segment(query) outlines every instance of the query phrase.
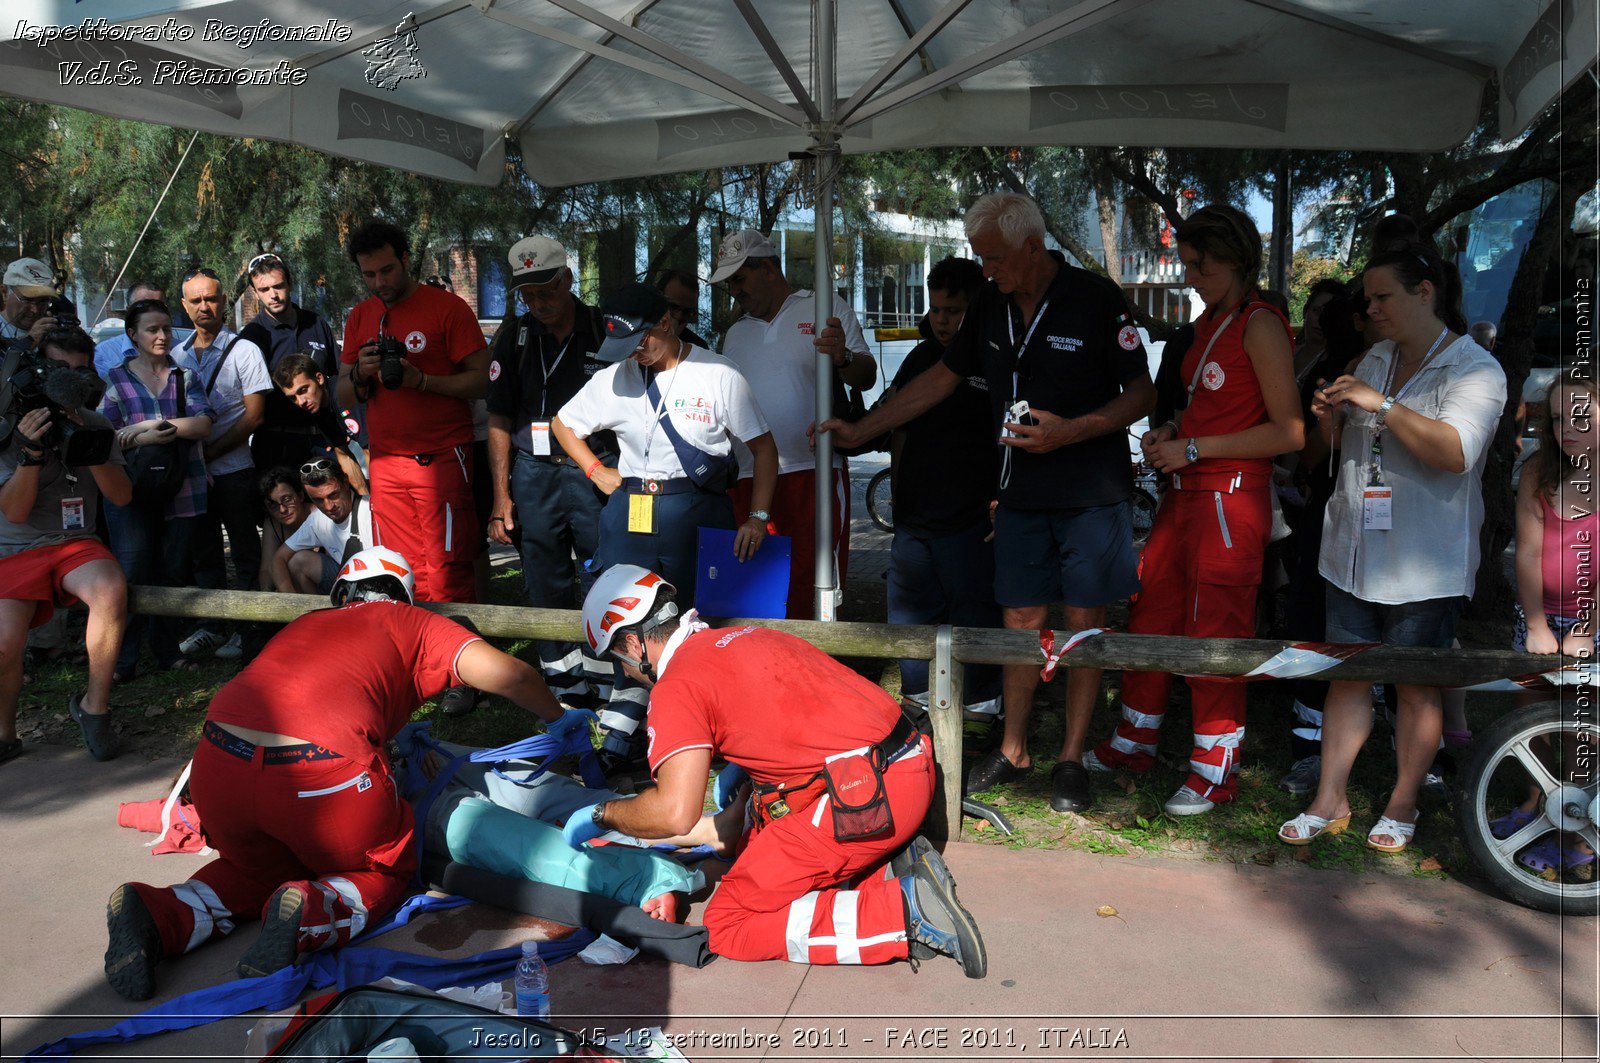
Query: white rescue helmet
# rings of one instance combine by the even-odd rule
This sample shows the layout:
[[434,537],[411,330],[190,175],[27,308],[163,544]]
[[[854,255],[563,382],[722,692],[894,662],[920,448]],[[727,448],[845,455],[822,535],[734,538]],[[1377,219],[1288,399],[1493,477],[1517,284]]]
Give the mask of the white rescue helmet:
[[403,555],[394,550],[376,545],[363,550],[350,557],[339,571],[333,585],[330,600],[336,608],[353,599],[358,601],[365,597],[382,597],[414,605],[415,578],[412,567]]
[[675,592],[674,586],[652,571],[636,565],[618,564],[609,568],[598,577],[585,598],[582,611],[584,633],[589,646],[596,656],[601,656],[609,649],[616,632],[646,620],[656,613],[656,601],[661,594]]

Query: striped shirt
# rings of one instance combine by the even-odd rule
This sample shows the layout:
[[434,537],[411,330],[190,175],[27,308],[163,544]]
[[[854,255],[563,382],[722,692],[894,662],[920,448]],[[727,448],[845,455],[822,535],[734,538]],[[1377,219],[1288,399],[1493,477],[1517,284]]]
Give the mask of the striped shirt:
[[[176,376],[170,373],[161,394],[156,397],[134,373],[127,363],[111,368],[107,376],[107,389],[99,411],[119,430],[146,420],[201,416],[216,420],[202,383],[192,371],[184,370],[185,408],[178,411]],[[163,515],[168,518],[191,517],[206,513],[207,475],[199,441],[188,443],[188,467],[184,483],[176,495],[164,505]]]

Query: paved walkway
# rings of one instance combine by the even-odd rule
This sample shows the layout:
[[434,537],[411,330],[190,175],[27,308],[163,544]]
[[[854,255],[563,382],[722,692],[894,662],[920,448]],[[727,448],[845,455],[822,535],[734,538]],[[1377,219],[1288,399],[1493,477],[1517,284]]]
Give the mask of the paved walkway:
[[[970,982],[948,961],[867,969],[717,962],[699,971],[647,961],[607,969],[569,962],[553,969],[554,1005],[566,1026],[610,1028],[664,1022],[692,1059],[1072,1058],[1161,1059],[1595,1059],[1597,921],[1558,918],[1523,910],[1460,883],[1185,860],[1120,858],[964,844],[953,846],[947,858],[989,943],[989,978]],[[115,826],[116,803],[161,795],[178,764],[124,759],[98,766],[76,750],[39,748],[0,769],[0,915],[0,1014],[0,1049],[7,1060],[50,1038],[106,1025],[133,1010],[108,989],[101,974],[104,899],[120,881],[174,882],[187,876],[200,858],[149,855],[144,836]],[[538,921],[475,906],[421,919],[383,942],[429,954],[467,955],[539,933]],[[237,1019],[100,1053],[151,1058],[242,1058],[250,1019]],[[160,999],[223,980],[253,937],[249,929],[159,970]]]

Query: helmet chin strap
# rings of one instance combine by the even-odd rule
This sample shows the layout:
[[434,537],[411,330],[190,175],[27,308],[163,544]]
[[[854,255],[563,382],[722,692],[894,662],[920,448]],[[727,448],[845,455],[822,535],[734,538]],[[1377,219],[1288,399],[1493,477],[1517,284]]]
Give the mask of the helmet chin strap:
[[655,667],[648,657],[648,645],[642,637],[640,637],[641,655],[639,659],[630,658],[616,649],[612,650],[613,655],[624,664],[631,666],[641,673],[652,683],[656,682],[657,676]]

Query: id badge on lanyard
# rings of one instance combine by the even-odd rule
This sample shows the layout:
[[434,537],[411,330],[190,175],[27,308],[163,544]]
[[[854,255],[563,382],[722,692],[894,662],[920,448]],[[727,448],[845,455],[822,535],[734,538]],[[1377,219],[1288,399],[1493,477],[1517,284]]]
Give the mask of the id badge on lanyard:
[[643,493],[629,493],[628,498],[628,531],[632,533],[653,534],[653,513],[654,495]]
[[552,456],[552,444],[551,426],[549,421],[540,420],[531,422],[531,445],[532,453],[537,456]]
[[61,501],[61,507],[62,529],[68,531],[85,529],[86,525],[85,508],[85,499],[81,497],[63,497]]
[[1384,482],[1381,462],[1382,446],[1382,435],[1380,430],[1372,439],[1368,483],[1362,490],[1363,516],[1363,529],[1370,531],[1387,531],[1393,529],[1393,489]]

